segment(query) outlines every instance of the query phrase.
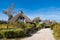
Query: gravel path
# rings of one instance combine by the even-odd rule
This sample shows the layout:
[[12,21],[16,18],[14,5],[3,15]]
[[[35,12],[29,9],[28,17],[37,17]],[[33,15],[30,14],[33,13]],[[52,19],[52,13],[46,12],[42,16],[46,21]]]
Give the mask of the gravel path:
[[49,29],[51,28],[45,28],[47,29],[42,29],[32,36],[27,38],[21,39],[22,40],[54,40],[52,33],[53,32]]

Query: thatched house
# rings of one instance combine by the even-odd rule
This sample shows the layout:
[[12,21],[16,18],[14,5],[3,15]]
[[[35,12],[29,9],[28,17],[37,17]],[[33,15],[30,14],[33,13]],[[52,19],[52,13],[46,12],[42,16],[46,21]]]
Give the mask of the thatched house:
[[57,23],[54,19],[53,21],[52,19],[51,24],[56,24]]
[[22,11],[10,20],[7,22],[18,22],[22,21],[26,23],[28,22],[32,22],[31,21],[28,17],[24,15]]
[[43,22],[46,24],[50,24],[50,20],[44,20]]
[[37,17],[33,19],[33,22],[39,22],[37,23],[41,22],[41,21],[40,17]]
[[50,20],[44,20],[43,22],[45,25],[45,27],[49,28],[51,25],[52,24]]

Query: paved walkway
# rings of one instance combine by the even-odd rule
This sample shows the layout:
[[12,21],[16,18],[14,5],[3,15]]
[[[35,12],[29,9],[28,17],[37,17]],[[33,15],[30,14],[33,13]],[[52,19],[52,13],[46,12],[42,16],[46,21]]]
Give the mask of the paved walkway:
[[27,38],[21,39],[22,40],[54,40],[52,33],[53,32],[49,29],[51,28],[45,28],[47,29],[42,29],[32,36]]

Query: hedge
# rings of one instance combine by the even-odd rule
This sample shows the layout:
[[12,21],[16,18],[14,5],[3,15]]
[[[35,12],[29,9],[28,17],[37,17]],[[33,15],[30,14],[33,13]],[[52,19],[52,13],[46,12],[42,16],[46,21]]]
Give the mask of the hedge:
[[22,37],[24,36],[24,30],[23,29],[19,29],[17,28],[15,29],[11,30],[13,29],[9,30],[10,29],[6,30],[0,30],[0,38],[4,38],[3,37],[7,38],[11,38]]
[[[6,37],[7,38],[11,38],[20,37],[27,36],[34,32],[38,31],[41,27],[41,26],[42,25],[38,24],[35,26],[34,24],[26,23],[28,24],[21,22],[16,22],[14,23],[15,22],[11,23],[5,24],[0,25],[0,38]],[[8,27],[8,28],[7,29],[7,27]]]

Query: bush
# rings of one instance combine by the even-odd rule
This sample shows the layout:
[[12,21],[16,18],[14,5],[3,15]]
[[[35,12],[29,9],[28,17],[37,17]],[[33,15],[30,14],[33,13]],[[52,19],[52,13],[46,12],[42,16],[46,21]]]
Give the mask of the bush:
[[24,30],[20,28],[15,28],[17,29],[12,29],[0,30],[0,38],[4,38],[3,37],[7,38],[11,38],[22,37],[24,36]]
[[37,24],[36,27],[38,30],[41,29],[41,24]]
[[53,31],[54,37],[57,39],[55,40],[60,40],[60,24],[58,24],[53,27]]
[[52,24],[50,27],[52,31],[53,29],[55,25],[56,24]]
[[[36,29],[39,29],[41,27],[40,24],[37,23],[36,25],[32,23],[24,23],[24,22],[13,22],[13,23],[4,24],[4,25],[6,25],[6,28],[2,28],[0,30],[2,32],[3,31],[3,34],[1,35],[1,37],[6,37],[7,38],[23,37],[23,36],[27,36],[31,34],[31,32],[35,32],[35,31],[38,31]],[[3,24],[2,24],[3,25]],[[3,35],[4,34],[4,35]]]
[[4,33],[6,38],[15,38],[16,37],[16,33],[13,31],[7,31]]
[[31,24],[27,23],[29,24],[25,24],[25,30],[24,31],[26,35],[30,35],[30,32],[34,26],[35,25]]
[[59,23],[53,23],[55,24],[51,24],[50,28],[51,28],[52,31],[54,27],[55,26]]
[[41,26],[41,28],[45,28],[46,24],[44,23],[40,24]]
[[14,31],[16,32],[12,31],[8,31],[6,32],[5,33],[5,37],[8,38],[17,38],[15,37],[19,38],[17,37],[23,37],[24,36],[24,32],[22,31]]
[[3,32],[0,32],[0,38],[3,38],[4,36]]

